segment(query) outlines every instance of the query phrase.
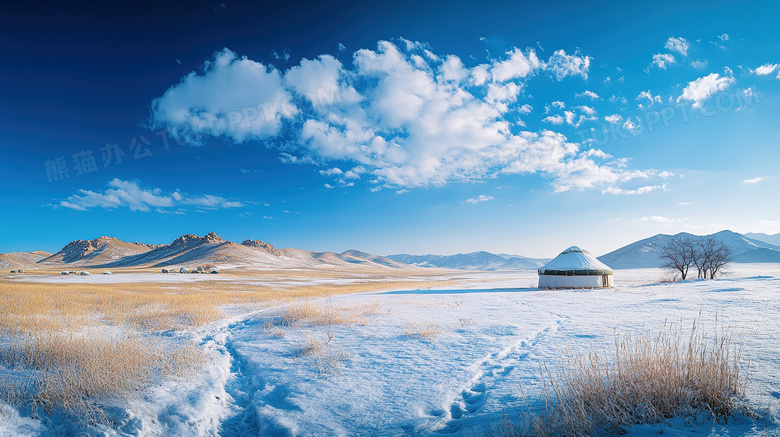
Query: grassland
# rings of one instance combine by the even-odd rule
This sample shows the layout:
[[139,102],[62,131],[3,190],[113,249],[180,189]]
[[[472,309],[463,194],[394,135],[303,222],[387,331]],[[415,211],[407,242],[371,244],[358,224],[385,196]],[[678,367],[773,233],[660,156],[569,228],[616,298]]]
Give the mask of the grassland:
[[[331,324],[358,323],[377,308],[331,308],[313,304],[309,300],[333,295],[390,289],[444,286],[449,282],[406,274],[382,276],[380,272],[361,280],[359,275],[348,275],[349,281],[339,283],[340,276],[335,272],[239,272],[220,276],[219,280],[203,280],[187,283],[50,283],[0,279],[0,400],[25,409],[33,417],[58,411],[82,421],[96,423],[108,421],[102,405],[138,395],[151,386],[171,378],[188,378],[210,359],[199,345],[187,341],[186,333],[225,317],[225,308],[257,308],[285,305],[286,309],[279,325],[291,325],[297,323]],[[283,282],[284,286],[254,285],[258,278],[267,283]]]

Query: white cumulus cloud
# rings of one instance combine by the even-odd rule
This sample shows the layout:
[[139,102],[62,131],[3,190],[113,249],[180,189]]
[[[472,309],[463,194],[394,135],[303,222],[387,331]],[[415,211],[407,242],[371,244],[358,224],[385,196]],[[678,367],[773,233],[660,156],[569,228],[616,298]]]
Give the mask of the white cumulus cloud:
[[645,216],[638,220],[645,222],[650,222],[659,223],[665,225],[671,225],[683,223],[687,221],[687,218],[670,218],[663,216]]
[[625,98],[627,97],[622,96],[612,95],[609,100],[611,102],[616,103],[620,103],[625,104],[629,101]]
[[686,56],[690,45],[687,40],[681,37],[670,37],[665,44],[665,48],[671,51],[674,51],[681,54],[681,55]]
[[585,56],[581,56],[578,51],[573,55],[567,55],[565,50],[556,50],[548,60],[545,67],[547,71],[551,72],[559,81],[568,76],[580,76],[587,80],[591,57]]
[[84,211],[94,208],[104,208],[113,209],[121,207],[126,207],[133,211],[140,211],[147,212],[154,209],[160,212],[165,212],[165,208],[170,208],[186,206],[193,206],[208,209],[244,207],[243,202],[229,201],[219,196],[209,195],[192,196],[176,191],[169,193],[164,193],[160,188],[142,188],[138,182],[132,181],[125,181],[115,178],[109,182],[108,189],[101,192],[81,189],[78,192],[59,202],[58,206],[79,211]]
[[656,103],[662,103],[661,95],[653,95],[651,91],[648,90],[640,92],[636,99],[640,101],[647,99],[648,103],[645,105],[641,103],[639,104],[640,110],[651,106]]
[[624,189],[616,187],[609,187],[601,191],[605,194],[622,195],[635,195],[648,193],[653,191],[665,189],[666,185],[649,185],[647,186],[643,186],[636,189]]
[[588,98],[592,100],[596,100],[600,99],[600,96],[596,93],[592,91],[588,90],[584,91],[585,92],[575,94],[575,97],[580,98]]
[[629,118],[623,123],[622,127],[627,130],[631,131],[635,131],[639,129],[640,125],[632,120],[633,119]]
[[555,115],[553,116],[549,116],[544,118],[542,121],[548,123],[556,125],[560,125],[564,123],[564,119],[563,116],[559,115]]
[[774,72],[780,64],[777,64],[767,63],[758,67],[754,70],[752,70],[753,73],[757,75],[768,75]]
[[541,64],[534,51],[530,49],[526,54],[516,48],[509,53],[509,58],[494,65],[491,70],[493,80],[499,82],[504,82],[508,80],[519,78],[524,78],[530,74],[535,70],[540,68]]
[[612,157],[612,155],[608,154],[605,152],[599,149],[591,149],[584,153],[587,156],[592,156],[597,157],[603,159],[607,159]]
[[281,105],[287,98],[281,73],[272,66],[267,66],[244,57],[239,58],[234,52],[226,49],[216,53],[213,60],[207,61],[204,66],[205,74],[190,73],[182,79],[180,83],[172,87],[161,97],[153,100],[152,105],[153,117],[155,121],[170,128],[173,135],[195,144],[201,143],[204,134],[224,133],[238,143],[248,139],[260,139],[275,135],[280,131],[283,119],[297,113],[296,105]]
[[479,196],[475,198],[471,198],[467,199],[464,203],[466,203],[475,204],[492,200],[494,200],[494,196],[479,195]]
[[672,64],[676,62],[674,56],[666,53],[662,54],[661,53],[653,55],[653,64],[657,66],[662,69],[666,69],[668,65]]
[[326,170],[320,170],[319,172],[320,174],[325,176],[342,175],[343,171],[339,168],[338,167],[334,167]]
[[727,76],[722,77],[717,73],[712,73],[706,76],[701,77],[689,83],[684,89],[681,95],[677,98],[677,102],[686,101],[693,102],[693,107],[700,107],[702,102],[717,92],[725,89],[735,82],[735,78]]

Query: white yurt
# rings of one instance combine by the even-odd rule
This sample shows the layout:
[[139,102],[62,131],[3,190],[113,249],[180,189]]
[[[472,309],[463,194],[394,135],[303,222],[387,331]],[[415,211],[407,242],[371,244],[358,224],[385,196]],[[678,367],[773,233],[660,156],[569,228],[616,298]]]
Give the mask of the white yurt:
[[555,288],[605,288],[613,286],[613,270],[597,259],[587,251],[576,246],[572,246],[561,253],[547,264],[538,270],[539,278],[538,287],[550,289]]

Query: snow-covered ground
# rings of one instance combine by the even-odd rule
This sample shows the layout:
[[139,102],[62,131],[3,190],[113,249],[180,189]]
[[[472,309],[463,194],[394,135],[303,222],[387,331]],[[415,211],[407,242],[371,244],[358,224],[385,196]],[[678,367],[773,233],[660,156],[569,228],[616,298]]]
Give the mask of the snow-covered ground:
[[[225,308],[227,318],[185,335],[206,348],[215,360],[193,380],[173,382],[154,388],[115,413],[116,427],[84,430],[89,434],[142,435],[264,435],[381,436],[433,435],[488,436],[504,415],[513,419],[523,402],[520,383],[531,402],[539,393],[539,365],[543,362],[554,363],[567,347],[584,350],[609,344],[615,332],[659,331],[666,321],[688,325],[698,317],[705,326],[713,326],[715,318],[739,331],[749,382],[748,397],[754,408],[769,411],[770,420],[755,422],[743,418],[724,425],[705,420],[671,420],[663,424],[634,427],[629,435],[779,435],[776,419],[780,404],[780,265],[734,265],[732,275],[722,280],[661,283],[662,272],[652,269],[616,271],[615,289],[542,291],[534,289],[536,272],[465,273],[452,276],[458,286],[442,290],[409,290],[336,296],[311,302],[332,311],[344,309],[365,313],[357,323],[327,326],[304,322],[291,326],[278,326],[278,317],[284,313],[284,306],[250,311],[239,307]],[[30,418],[6,405],[0,419],[0,435],[47,435],[57,430],[53,420]],[[305,347],[320,344],[319,352],[305,354]]]

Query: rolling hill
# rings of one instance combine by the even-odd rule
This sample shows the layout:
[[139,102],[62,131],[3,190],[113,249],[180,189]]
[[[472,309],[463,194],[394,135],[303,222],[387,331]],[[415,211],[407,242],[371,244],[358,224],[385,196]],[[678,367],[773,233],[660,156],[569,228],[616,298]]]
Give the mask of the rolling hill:
[[271,244],[258,240],[247,239],[240,244],[222,239],[213,232],[203,236],[184,234],[168,244],[157,245],[126,242],[113,237],[102,237],[91,240],[74,240],[54,254],[42,252],[0,254],[0,268],[33,270],[37,268],[78,268],[181,267],[214,266],[224,269],[234,268],[265,269],[306,268],[329,266],[410,269],[416,268],[387,258],[355,250],[346,251],[342,253],[326,252],[315,252],[297,249],[276,249]]
[[432,267],[467,270],[521,270],[536,269],[547,263],[550,259],[544,259],[530,258],[514,255],[498,254],[482,251],[469,253],[452,255],[412,255],[406,254],[388,255],[387,258],[399,262],[413,265],[421,267]]
[[37,263],[46,258],[51,256],[50,253],[43,251],[34,251],[32,252],[18,252],[4,253],[0,254],[0,269],[9,269],[13,270],[24,269],[33,269],[37,268]]
[[74,265],[99,265],[108,263],[119,260],[125,257],[146,252],[153,249],[158,246],[152,245],[126,242],[113,237],[102,236],[96,239],[90,240],[76,240],[69,243],[56,253],[38,262],[40,264],[52,266],[56,266],[65,264]]
[[771,235],[763,233],[746,233],[745,236],[751,239],[765,242],[780,246],[780,234],[773,234]]
[[[661,263],[659,256],[661,249],[673,235],[659,234],[633,243],[597,258],[601,261],[613,268],[636,268],[659,267]],[[710,235],[732,248],[734,255],[734,263],[780,263],[780,246],[747,237],[731,231],[726,230]],[[697,236],[685,233],[676,235],[687,235],[693,238],[704,238],[709,236]]]

